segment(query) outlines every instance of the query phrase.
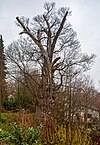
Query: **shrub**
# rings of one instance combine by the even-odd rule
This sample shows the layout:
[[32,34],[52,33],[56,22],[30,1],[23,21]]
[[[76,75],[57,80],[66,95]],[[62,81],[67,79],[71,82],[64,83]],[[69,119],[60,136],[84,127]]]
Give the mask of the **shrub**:
[[18,126],[15,122],[12,126],[12,130],[8,132],[7,132],[3,130],[0,131],[0,138],[2,138],[2,142],[11,143],[9,144],[16,145],[41,145],[40,141],[39,140],[40,135],[42,127],[40,125],[36,131],[33,127],[29,127],[28,130],[23,130],[22,127]]
[[4,97],[2,101],[2,106],[7,110],[15,110],[18,106],[18,105],[15,99],[9,100],[8,97]]
[[8,119],[9,117],[8,113],[1,113],[0,116],[0,121],[1,123],[5,123]]
[[18,107],[17,108],[23,109],[23,107],[26,111],[27,109],[30,110],[32,112],[33,112],[37,111],[35,109],[35,101],[33,96],[28,96],[24,94],[24,95],[20,93],[15,96],[16,103]]
[[79,129],[76,125],[74,125],[71,127],[70,128],[69,124],[59,125],[55,124],[51,124],[50,126],[50,123],[46,125],[42,133],[42,136],[41,136],[43,144],[50,145],[92,145],[92,143],[90,135],[87,131],[83,131],[80,127]]
[[11,130],[11,124],[17,121],[18,120],[19,120],[18,114],[13,113],[9,112],[4,112],[6,113],[1,113],[0,116],[0,128],[7,131]]
[[3,142],[5,142],[7,137],[9,136],[9,132],[4,130],[0,129],[0,143],[3,144],[5,143]]
[[32,96],[29,97],[20,93],[19,94],[15,94],[17,95],[10,99],[8,97],[4,97],[2,101],[2,105],[6,110],[10,110],[11,112],[11,110],[22,109],[24,108],[26,111],[27,109],[31,111],[31,112],[35,112],[36,110],[35,105],[36,107],[35,102],[36,104],[35,100],[36,99]]

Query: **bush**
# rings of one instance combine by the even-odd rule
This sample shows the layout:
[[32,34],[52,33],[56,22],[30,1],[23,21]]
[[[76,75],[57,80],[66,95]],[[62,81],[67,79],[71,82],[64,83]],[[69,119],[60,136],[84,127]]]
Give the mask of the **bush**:
[[24,108],[26,111],[27,109],[31,111],[31,112],[35,112],[36,110],[35,106],[35,102],[34,97],[29,97],[25,95],[23,95],[19,93],[20,94],[17,94],[14,98],[10,99],[7,98],[9,97],[4,97],[2,101],[2,105],[6,110],[10,110],[11,112],[11,110],[22,109]]
[[39,140],[40,135],[42,127],[40,125],[36,131],[33,127],[29,127],[28,130],[23,130],[22,127],[18,126],[15,122],[12,126],[12,130],[8,132],[1,129],[0,132],[0,139],[2,142],[9,143],[13,145],[41,145],[40,141]]
[[6,142],[6,138],[8,138],[9,134],[9,132],[4,130],[0,129],[0,143],[3,144]]
[[35,106],[35,101],[33,96],[30,96],[30,97],[22,94],[20,93],[15,96],[16,103],[18,107],[17,108],[23,109],[23,107],[26,111],[27,109],[30,110],[30,112],[35,112],[36,111]]
[[16,110],[14,109],[18,108],[18,103],[17,105],[16,99],[9,100],[8,97],[4,97],[2,101],[2,106],[7,110]]
[[0,116],[0,121],[1,123],[5,123],[8,119],[9,117],[8,113],[1,113]]
[[18,115],[13,113],[7,112],[5,113],[1,113],[0,116],[0,128],[7,131],[10,130],[11,130],[11,123],[15,122],[18,118],[17,116]]

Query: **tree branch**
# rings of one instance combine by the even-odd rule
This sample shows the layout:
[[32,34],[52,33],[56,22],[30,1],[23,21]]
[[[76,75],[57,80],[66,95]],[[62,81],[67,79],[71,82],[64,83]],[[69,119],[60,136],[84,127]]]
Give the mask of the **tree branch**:
[[23,29],[24,31],[20,34],[25,33],[30,36],[37,46],[40,48],[41,52],[45,58],[48,64],[50,64],[47,52],[46,51],[43,47],[40,41],[37,40],[29,30],[29,28],[27,29],[23,23],[19,18],[20,17],[16,17],[16,18],[18,22],[21,26]]
[[67,11],[64,16],[61,23],[59,28],[58,31],[57,31],[52,43],[52,48],[51,46],[52,49],[52,53],[55,47],[55,45],[60,34],[63,28],[64,24],[66,20],[67,14],[68,16],[68,11]]

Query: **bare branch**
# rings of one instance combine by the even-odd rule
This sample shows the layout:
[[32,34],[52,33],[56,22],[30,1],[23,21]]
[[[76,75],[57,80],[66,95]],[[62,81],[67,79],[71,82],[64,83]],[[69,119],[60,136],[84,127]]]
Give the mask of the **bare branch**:
[[63,28],[64,24],[66,20],[67,14],[68,16],[68,11],[67,11],[64,16],[61,23],[59,28],[58,31],[57,31],[52,43],[52,53],[55,47],[55,45],[60,34]]

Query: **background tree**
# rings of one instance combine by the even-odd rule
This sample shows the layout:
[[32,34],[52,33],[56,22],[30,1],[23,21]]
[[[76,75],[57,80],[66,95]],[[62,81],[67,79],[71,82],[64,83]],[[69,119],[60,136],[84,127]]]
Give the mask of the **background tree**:
[[[37,68],[38,67],[35,67],[32,61],[32,57],[34,56],[31,56],[32,51],[32,47],[29,42],[28,44],[28,39],[23,39],[23,38],[13,42],[6,50],[6,54],[8,67],[8,76],[10,81],[14,81],[13,82],[15,85],[15,93],[14,93],[19,99],[19,103],[24,105],[23,106],[25,107],[26,102],[27,104],[26,106],[30,105],[28,104],[29,100],[28,102],[29,99],[32,103],[30,103],[31,107],[34,107],[33,108],[35,107],[34,104],[36,101],[37,96],[39,96],[39,92],[38,90],[40,86],[40,79],[39,74]],[[30,107],[26,107],[27,108],[29,109]],[[33,106],[32,105],[33,103]]]
[[5,60],[4,47],[3,42],[2,35],[0,35],[0,109],[1,107],[1,102],[3,98],[4,96],[5,98],[6,92],[6,67]]

